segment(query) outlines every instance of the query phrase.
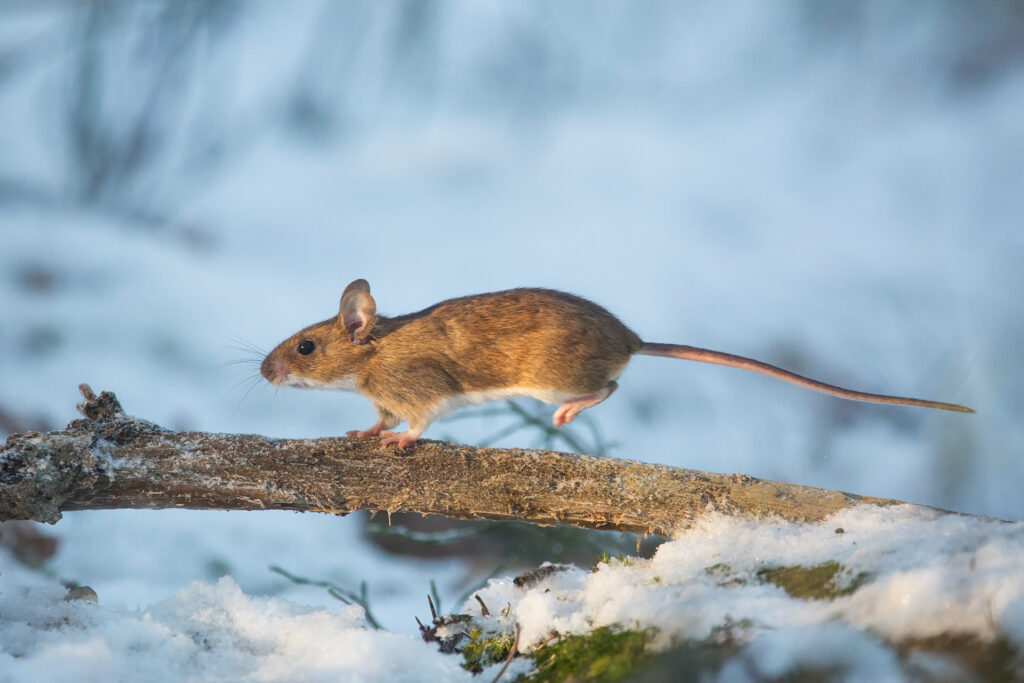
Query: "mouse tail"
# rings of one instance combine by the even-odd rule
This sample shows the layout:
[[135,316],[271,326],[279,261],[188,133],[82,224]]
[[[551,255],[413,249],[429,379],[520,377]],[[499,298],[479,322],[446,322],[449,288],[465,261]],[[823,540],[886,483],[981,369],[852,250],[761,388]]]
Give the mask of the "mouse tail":
[[809,389],[846,399],[868,402],[916,406],[968,413],[976,412],[968,407],[955,404],[914,398],[891,396],[856,391],[817,381],[760,361],[740,356],[691,346],[645,342],[636,354],[643,355],[668,357],[738,368],[763,374]]

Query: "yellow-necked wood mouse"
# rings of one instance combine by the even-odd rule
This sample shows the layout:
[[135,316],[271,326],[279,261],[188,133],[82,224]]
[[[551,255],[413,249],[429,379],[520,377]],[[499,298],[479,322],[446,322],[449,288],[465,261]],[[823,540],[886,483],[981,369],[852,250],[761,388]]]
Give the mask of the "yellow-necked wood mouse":
[[[847,399],[971,412],[969,408],[949,403],[859,392],[816,381],[756,360],[715,351],[681,345],[647,343],[603,307],[575,295],[547,289],[523,288],[451,299],[415,313],[393,317],[378,316],[368,283],[362,279],[351,282],[342,295],[338,315],[300,330],[272,350],[262,362],[261,375],[274,385],[313,389],[346,390],[363,394],[373,403],[379,420],[367,430],[347,432],[349,436],[368,437],[381,436],[383,443],[397,443],[401,448],[415,441],[435,419],[462,406],[503,398],[525,396],[560,405],[552,416],[555,427],[571,422],[579,412],[604,400],[616,390],[618,377],[634,354],[662,356],[730,366],[762,373],[814,390]],[[409,424],[407,432],[389,432],[403,420]]]

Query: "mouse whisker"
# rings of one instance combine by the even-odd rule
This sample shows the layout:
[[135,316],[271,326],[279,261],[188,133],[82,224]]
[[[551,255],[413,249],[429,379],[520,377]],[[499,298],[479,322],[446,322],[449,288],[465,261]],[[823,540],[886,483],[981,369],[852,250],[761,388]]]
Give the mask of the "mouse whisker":
[[264,357],[266,354],[256,349],[249,348],[241,346],[233,345],[226,347],[232,350],[246,355],[251,357],[255,359]]
[[234,384],[231,390],[233,391],[237,391],[244,387],[258,383],[258,380],[262,380],[262,377],[258,374],[250,374],[252,375],[247,375]]
[[244,384],[248,383],[248,387],[239,400],[234,410],[232,411],[231,418],[234,418],[244,402],[249,395],[255,388],[261,384],[262,377],[256,375],[245,380],[236,387],[236,389]]
[[248,364],[258,364],[262,363],[262,359],[253,357],[255,358],[245,358],[229,360],[216,364],[215,368],[223,368],[228,366]]
[[235,336],[231,335],[222,335],[223,340],[230,342],[229,348],[254,355],[264,356],[267,354],[266,350],[257,345]]

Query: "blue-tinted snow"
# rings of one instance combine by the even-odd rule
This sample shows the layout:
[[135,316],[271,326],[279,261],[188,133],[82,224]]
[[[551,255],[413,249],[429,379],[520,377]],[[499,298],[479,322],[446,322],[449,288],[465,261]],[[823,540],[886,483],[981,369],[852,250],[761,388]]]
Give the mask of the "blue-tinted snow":
[[[208,25],[187,52],[178,97],[166,103],[166,142],[155,159],[83,207],[67,129],[85,11],[17,6],[0,25],[0,41],[28,56],[0,82],[0,219],[0,407],[22,418],[40,416],[56,427],[74,418],[78,382],[115,391],[128,411],[169,427],[288,436],[336,435],[373,422],[372,409],[359,396],[290,390],[237,386],[255,367],[222,365],[243,356],[231,338],[268,348],[300,327],[334,314],[342,287],[358,276],[369,280],[382,313],[407,313],[451,296],[523,285],[564,288],[604,304],[649,341],[684,343],[748,355],[853,388],[960,402],[978,409],[976,416],[850,404],[735,370],[644,357],[633,361],[613,399],[589,412],[623,457],[835,488],[1012,519],[1024,514],[1022,467],[1024,232],[1024,73],[1010,9],[865,3],[844,11],[756,3],[650,4],[642,12],[621,4],[491,3],[428,4],[419,16],[399,4],[253,3]],[[361,539],[357,520],[302,515],[125,511],[72,514],[51,530],[62,540],[53,571],[97,588],[102,600],[143,607],[227,569],[247,594],[276,593],[307,603],[334,604],[320,592],[294,587],[264,569],[287,556],[298,573],[339,581],[371,580],[371,600],[390,629],[411,631],[430,576],[456,596],[466,577],[457,563],[400,563],[377,554]],[[103,35],[102,119],[115,131],[126,129],[155,72],[144,57],[156,3],[122,15]],[[435,425],[426,435],[450,434],[471,444],[502,425],[476,418]],[[48,289],[26,289],[25,273],[38,267],[57,274]],[[172,228],[150,230],[126,206],[167,218]],[[194,226],[203,237],[196,248],[180,226]],[[522,433],[502,444],[525,445]]]

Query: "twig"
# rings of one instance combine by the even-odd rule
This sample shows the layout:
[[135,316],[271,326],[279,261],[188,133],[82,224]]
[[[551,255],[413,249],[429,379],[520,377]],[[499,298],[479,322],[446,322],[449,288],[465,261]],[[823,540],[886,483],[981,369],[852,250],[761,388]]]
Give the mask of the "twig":
[[560,633],[557,631],[552,631],[547,638],[533,649],[534,654],[545,647],[554,640],[560,638]]
[[489,616],[490,612],[484,602],[477,593],[473,596],[477,600],[481,607],[481,616]]
[[348,605],[357,604],[363,608],[366,620],[373,629],[381,630],[381,625],[372,614],[369,607],[367,585],[364,580],[360,585],[360,593],[358,597],[354,592],[346,590],[329,581],[311,579],[295,575],[276,565],[272,565],[269,569],[273,572],[280,574],[293,583],[301,585],[311,585],[325,588],[331,596]]
[[520,633],[520,627],[517,621],[514,626],[514,630],[515,634],[513,643],[511,647],[507,658],[504,664],[492,681],[492,683],[497,683],[507,669],[517,652]]
[[434,603],[429,593],[427,596],[428,602],[432,617],[432,621],[436,622],[438,618]]

